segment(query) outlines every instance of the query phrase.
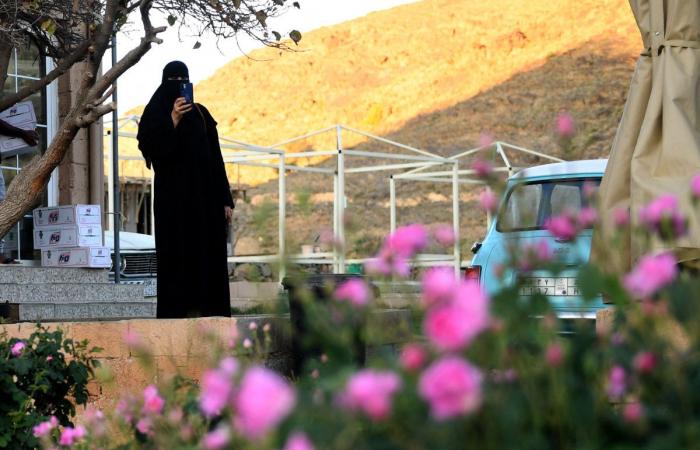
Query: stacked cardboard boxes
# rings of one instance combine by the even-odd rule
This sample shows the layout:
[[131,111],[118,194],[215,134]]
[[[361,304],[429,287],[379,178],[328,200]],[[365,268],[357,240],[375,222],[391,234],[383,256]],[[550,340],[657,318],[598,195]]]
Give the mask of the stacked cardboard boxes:
[[33,213],[34,231],[34,248],[40,250],[42,266],[49,267],[80,267],[109,268],[111,264],[110,250],[103,246],[103,234],[101,224],[101,210],[99,205],[70,205],[35,209]]

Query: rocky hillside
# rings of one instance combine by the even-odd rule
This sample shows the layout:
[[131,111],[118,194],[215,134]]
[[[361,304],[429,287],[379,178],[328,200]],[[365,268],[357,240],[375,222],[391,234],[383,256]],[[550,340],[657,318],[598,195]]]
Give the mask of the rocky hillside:
[[[285,54],[267,48],[231,62],[195,88],[197,100],[207,105],[219,122],[219,134],[259,145],[269,145],[337,123],[341,123],[447,156],[475,146],[481,134],[567,158],[606,157],[619,120],[633,67],[641,44],[627,0],[425,0],[305,34],[298,52]],[[388,185],[385,173],[353,176],[348,180],[349,213],[363,223],[350,243],[369,252],[388,228]],[[331,220],[332,180],[326,177],[292,174],[289,178],[290,199],[310,199],[290,205],[288,224],[298,243],[311,241]],[[400,206],[399,221],[433,223],[449,220],[449,186],[427,184],[399,186]],[[264,200],[276,201],[275,172],[260,168],[230,169],[231,180],[248,186],[250,205],[239,205],[239,219],[245,223]],[[462,192],[463,233],[465,245],[483,233],[483,216],[474,209],[475,190]],[[564,155],[552,130],[556,114],[564,108],[576,118],[578,134]],[[243,227],[243,251],[256,252],[272,246],[274,221],[267,221],[267,226]],[[334,136],[322,138],[307,139],[284,148],[292,151],[333,148]],[[344,136],[344,145],[386,151],[388,147],[374,145],[354,135]],[[319,158],[307,158],[299,164],[330,164]],[[529,165],[538,161],[525,159],[518,162]]]

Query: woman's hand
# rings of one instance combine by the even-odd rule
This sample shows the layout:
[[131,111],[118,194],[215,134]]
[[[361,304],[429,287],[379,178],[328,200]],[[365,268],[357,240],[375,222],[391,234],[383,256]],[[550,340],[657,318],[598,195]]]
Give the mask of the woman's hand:
[[174,127],[177,127],[184,114],[188,113],[192,108],[192,104],[186,102],[184,97],[179,97],[175,101],[171,115]]
[[231,207],[227,206],[225,206],[225,217],[227,222],[230,223],[232,219],[232,215],[233,211]]

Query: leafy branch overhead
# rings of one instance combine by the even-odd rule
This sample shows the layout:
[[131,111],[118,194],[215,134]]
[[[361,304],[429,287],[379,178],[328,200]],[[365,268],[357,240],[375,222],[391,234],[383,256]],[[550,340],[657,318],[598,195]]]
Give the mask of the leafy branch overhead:
[[[79,129],[87,127],[117,107],[109,101],[112,87],[116,80],[139,61],[156,44],[163,42],[158,36],[170,26],[185,27],[197,36],[209,35],[217,39],[236,39],[243,36],[265,45],[282,49],[290,49],[288,42],[298,43],[302,36],[296,29],[289,33],[289,41],[283,40],[281,32],[268,30],[268,24],[291,8],[300,8],[299,3],[284,0],[1,0],[0,5],[0,92],[3,92],[13,48],[24,48],[31,46],[37,49],[41,57],[48,57],[54,60],[53,69],[37,80],[28,81],[16,92],[0,96],[0,112],[38,92],[78,65],[81,69],[75,73],[74,98],[53,140],[42,155],[36,157],[17,174],[8,188],[6,199],[0,203],[0,236],[4,235],[32,207],[39,202],[52,172],[62,161]],[[141,40],[109,69],[101,71],[101,64],[104,56],[110,48],[112,35],[129,25],[129,31],[140,30]],[[193,46],[198,49],[202,43],[197,41]]]

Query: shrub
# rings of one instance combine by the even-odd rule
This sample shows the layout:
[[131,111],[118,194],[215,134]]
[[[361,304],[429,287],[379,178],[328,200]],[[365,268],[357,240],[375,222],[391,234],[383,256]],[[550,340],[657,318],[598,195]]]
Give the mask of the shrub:
[[75,404],[84,405],[88,398],[87,384],[93,375],[93,369],[98,366],[98,362],[91,354],[100,350],[96,348],[88,349],[87,341],[77,342],[65,338],[61,330],[51,331],[38,325],[36,330],[25,340],[10,337],[7,332],[0,333],[0,448],[20,449],[36,447],[39,443],[33,433],[33,428],[41,422],[53,420],[54,425],[71,426],[76,411]]

